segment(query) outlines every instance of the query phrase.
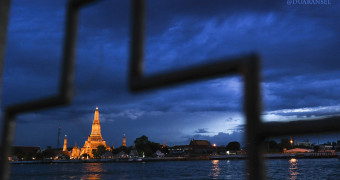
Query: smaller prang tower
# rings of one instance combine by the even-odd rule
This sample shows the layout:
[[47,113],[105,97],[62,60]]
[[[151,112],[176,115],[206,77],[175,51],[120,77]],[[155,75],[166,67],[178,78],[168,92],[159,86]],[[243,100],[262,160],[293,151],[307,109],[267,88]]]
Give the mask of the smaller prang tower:
[[123,147],[126,147],[126,141],[125,134],[123,134]]
[[67,151],[67,135],[65,135],[63,149],[63,151]]

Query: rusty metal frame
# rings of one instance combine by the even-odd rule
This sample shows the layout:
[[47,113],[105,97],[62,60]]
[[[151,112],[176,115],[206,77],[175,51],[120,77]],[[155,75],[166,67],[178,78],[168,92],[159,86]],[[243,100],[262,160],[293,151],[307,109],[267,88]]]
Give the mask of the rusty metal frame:
[[[74,73],[77,30],[78,22],[78,13],[80,8],[85,5],[100,0],[70,0],[67,5],[66,22],[64,41],[63,48],[62,70],[58,94],[53,96],[24,103],[9,106],[5,108],[3,119],[2,136],[0,158],[0,179],[4,180],[9,179],[9,169],[8,158],[10,155],[15,132],[15,120],[17,115],[23,113],[47,108],[52,107],[66,105],[70,104],[73,96]],[[0,34],[0,46],[1,64],[3,63],[4,55],[6,33],[9,16],[10,0],[0,1]]]
[[130,82],[129,86],[132,91],[136,92],[150,89],[154,89],[170,85],[187,82],[187,81],[202,80],[208,78],[238,73],[244,76],[244,91],[245,95],[244,102],[244,109],[246,117],[246,132],[248,156],[247,167],[247,173],[248,179],[254,180],[265,179],[263,156],[263,148],[265,138],[279,136],[302,134],[315,133],[336,132],[340,130],[340,116],[329,117],[317,120],[300,120],[288,122],[276,123],[265,123],[260,120],[261,106],[260,81],[259,71],[260,71],[258,55],[250,55],[235,59],[224,59],[224,61],[190,68],[179,71],[164,73],[146,77],[143,73],[144,57],[144,42],[145,18],[146,14],[145,7],[145,0],[133,0],[132,9],[132,38],[130,54],[130,71],[129,75]]

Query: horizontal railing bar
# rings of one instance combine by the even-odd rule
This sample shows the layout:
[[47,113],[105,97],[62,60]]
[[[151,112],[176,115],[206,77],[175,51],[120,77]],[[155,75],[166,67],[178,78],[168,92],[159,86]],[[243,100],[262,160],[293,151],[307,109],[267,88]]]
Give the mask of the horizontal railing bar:
[[321,119],[311,120],[301,120],[285,122],[272,122],[262,123],[261,128],[259,132],[264,138],[269,137],[281,136],[294,135],[308,134],[321,133],[325,133],[340,132],[340,116],[332,116],[334,117],[329,117]]
[[257,55],[253,54],[238,58],[234,58],[226,61],[226,60],[209,64],[206,64],[195,67],[191,67],[186,69],[168,72],[149,76],[150,77],[131,77],[130,86],[131,91],[138,91],[151,89],[158,88],[165,86],[177,84],[182,83],[189,81],[201,80],[229,74],[235,73],[242,73],[242,69],[245,63],[249,62],[249,61],[257,59]]
[[76,7],[80,7],[97,1],[102,1],[100,0],[72,0],[69,2],[72,6]]
[[6,108],[6,112],[9,114],[18,114],[31,111],[43,109],[60,105],[66,105],[70,103],[69,99],[65,97],[61,96],[51,96],[53,97],[43,98],[45,99],[40,99],[33,101],[23,103],[14,105],[13,106],[9,106]]

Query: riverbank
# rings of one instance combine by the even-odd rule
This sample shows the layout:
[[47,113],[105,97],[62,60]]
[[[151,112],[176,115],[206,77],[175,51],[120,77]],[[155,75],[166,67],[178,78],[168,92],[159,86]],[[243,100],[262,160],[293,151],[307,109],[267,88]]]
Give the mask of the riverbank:
[[[220,155],[216,156],[209,156],[187,157],[172,157],[150,158],[122,158],[104,159],[100,159],[78,160],[45,160],[23,161],[10,161],[11,164],[40,164],[63,163],[103,163],[126,162],[146,162],[169,161],[183,161],[206,160],[236,160],[247,159],[247,155]],[[340,153],[298,153],[294,154],[266,154],[263,156],[267,159],[289,159],[293,158],[300,159],[305,159],[328,158],[336,158],[340,157]]]
[[[290,153],[281,154],[283,153],[273,154],[266,154],[265,153],[264,158],[269,159],[289,159],[293,158],[298,159],[306,159],[325,158],[336,158],[340,157],[340,153],[336,153],[332,152],[334,153],[296,153],[288,154]],[[241,159],[245,159],[248,157],[245,155],[225,155],[221,156],[210,156],[210,160],[224,160]]]

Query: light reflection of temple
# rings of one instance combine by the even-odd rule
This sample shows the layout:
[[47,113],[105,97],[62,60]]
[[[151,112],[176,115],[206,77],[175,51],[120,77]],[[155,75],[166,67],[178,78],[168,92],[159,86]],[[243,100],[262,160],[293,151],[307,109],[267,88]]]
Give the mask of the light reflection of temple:
[[104,171],[104,169],[102,167],[103,164],[101,163],[86,163],[84,164],[85,168],[83,171],[84,173],[85,171],[85,173],[81,179],[92,179],[90,180],[102,179],[102,175]]
[[210,175],[212,178],[213,179],[219,178],[218,177],[220,173],[219,160],[212,160],[212,165],[213,163],[211,170]]
[[289,170],[290,180],[296,180],[299,173],[298,170],[298,165],[297,167],[298,163],[297,165],[298,160],[294,158],[293,158],[289,160]]

